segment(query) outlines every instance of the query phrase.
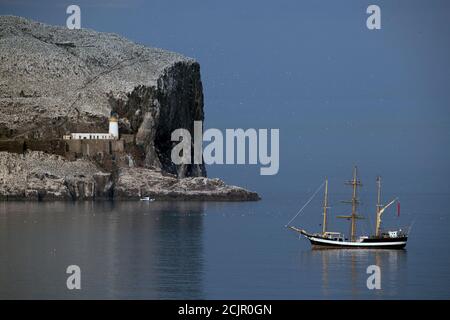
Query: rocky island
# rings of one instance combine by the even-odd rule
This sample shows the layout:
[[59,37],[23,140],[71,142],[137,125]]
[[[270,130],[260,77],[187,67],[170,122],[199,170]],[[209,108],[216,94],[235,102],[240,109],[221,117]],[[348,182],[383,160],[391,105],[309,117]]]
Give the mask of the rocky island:
[[[64,27],[51,26],[14,16],[0,16],[0,199],[6,200],[17,199],[46,200],[139,199],[144,196],[159,199],[194,200],[259,200],[258,194],[239,187],[227,185],[221,180],[207,178],[204,164],[176,165],[171,162],[171,131],[180,128],[188,129],[192,134],[194,121],[204,121],[202,85],[199,62],[179,54],[136,44],[117,35],[84,29],[70,30]],[[99,139],[108,129],[113,113],[121,135],[112,139]],[[72,139],[73,132],[92,133],[88,138]]]

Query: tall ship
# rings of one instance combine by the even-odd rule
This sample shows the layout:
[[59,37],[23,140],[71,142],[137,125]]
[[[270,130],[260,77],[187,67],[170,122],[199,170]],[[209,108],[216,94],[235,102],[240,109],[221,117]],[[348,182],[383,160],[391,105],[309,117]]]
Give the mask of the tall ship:
[[[399,199],[395,198],[386,205],[381,204],[381,177],[377,177],[377,196],[375,233],[372,235],[365,235],[357,236],[357,220],[364,218],[358,214],[358,207],[360,203],[358,199],[358,188],[362,186],[361,182],[358,178],[358,173],[356,165],[353,171],[353,178],[345,184],[352,186],[352,197],[350,201],[342,201],[351,205],[351,214],[338,216],[337,218],[347,219],[350,223],[350,237],[345,237],[345,235],[339,232],[328,231],[327,226],[327,216],[329,207],[328,198],[328,179],[325,179],[324,186],[323,217],[322,228],[322,232],[312,233],[294,226],[288,225],[289,228],[299,233],[309,240],[314,248],[340,248],[393,249],[402,249],[406,246],[408,238],[408,232],[401,229],[385,230],[381,229],[382,216],[386,209],[396,202]],[[401,206],[398,202],[398,212]]]

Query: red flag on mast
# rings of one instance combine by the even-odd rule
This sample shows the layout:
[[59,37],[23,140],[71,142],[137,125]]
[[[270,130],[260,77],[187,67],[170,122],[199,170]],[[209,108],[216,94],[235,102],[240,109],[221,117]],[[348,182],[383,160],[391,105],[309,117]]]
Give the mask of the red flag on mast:
[[397,204],[397,215],[399,218],[400,214],[400,201],[398,201]]

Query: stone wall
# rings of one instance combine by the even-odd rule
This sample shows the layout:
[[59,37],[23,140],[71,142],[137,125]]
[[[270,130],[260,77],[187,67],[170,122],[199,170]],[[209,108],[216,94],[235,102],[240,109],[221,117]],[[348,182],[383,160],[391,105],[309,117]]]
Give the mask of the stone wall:
[[132,135],[128,135],[126,139],[114,140],[64,140],[60,139],[44,140],[29,139],[11,140],[0,140],[0,152],[4,151],[18,154],[22,154],[28,151],[41,151],[49,154],[53,154],[65,157],[67,160],[74,161],[78,159],[87,159],[94,160],[99,167],[109,172],[121,167],[127,167],[142,166],[143,150],[134,144],[134,139]]
[[66,146],[66,153],[81,157],[84,156],[91,157],[89,156],[104,155],[110,155],[122,153],[124,152],[124,140],[65,140]]
[[31,151],[42,151],[47,153],[60,155],[64,156],[66,152],[66,145],[64,141],[60,139],[41,140],[33,139],[20,139],[16,140],[0,140],[0,151],[5,151],[13,153],[22,153],[28,150]]

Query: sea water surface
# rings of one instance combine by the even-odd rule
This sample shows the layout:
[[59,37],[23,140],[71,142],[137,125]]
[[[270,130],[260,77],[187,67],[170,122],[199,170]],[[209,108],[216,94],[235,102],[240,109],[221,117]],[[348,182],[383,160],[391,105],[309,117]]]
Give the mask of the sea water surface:
[[[450,281],[449,264],[450,222],[448,212],[442,208],[450,208],[448,195],[411,195],[403,196],[401,218],[397,217],[395,212],[390,212],[383,222],[397,225],[401,223],[413,224],[407,250],[312,250],[309,243],[284,227],[286,223],[297,212],[307,195],[294,201],[264,200],[257,202],[74,202],[0,202],[0,298],[75,299],[81,298],[170,299],[355,299],[450,298]],[[320,230],[321,211],[319,198],[293,223],[315,231]],[[70,265],[78,265],[81,269],[81,290],[68,290],[66,269]],[[376,264],[381,268],[381,290],[367,289],[367,266]],[[365,225],[371,224],[362,222],[359,230],[364,233]],[[343,223],[343,231],[348,230]]]

